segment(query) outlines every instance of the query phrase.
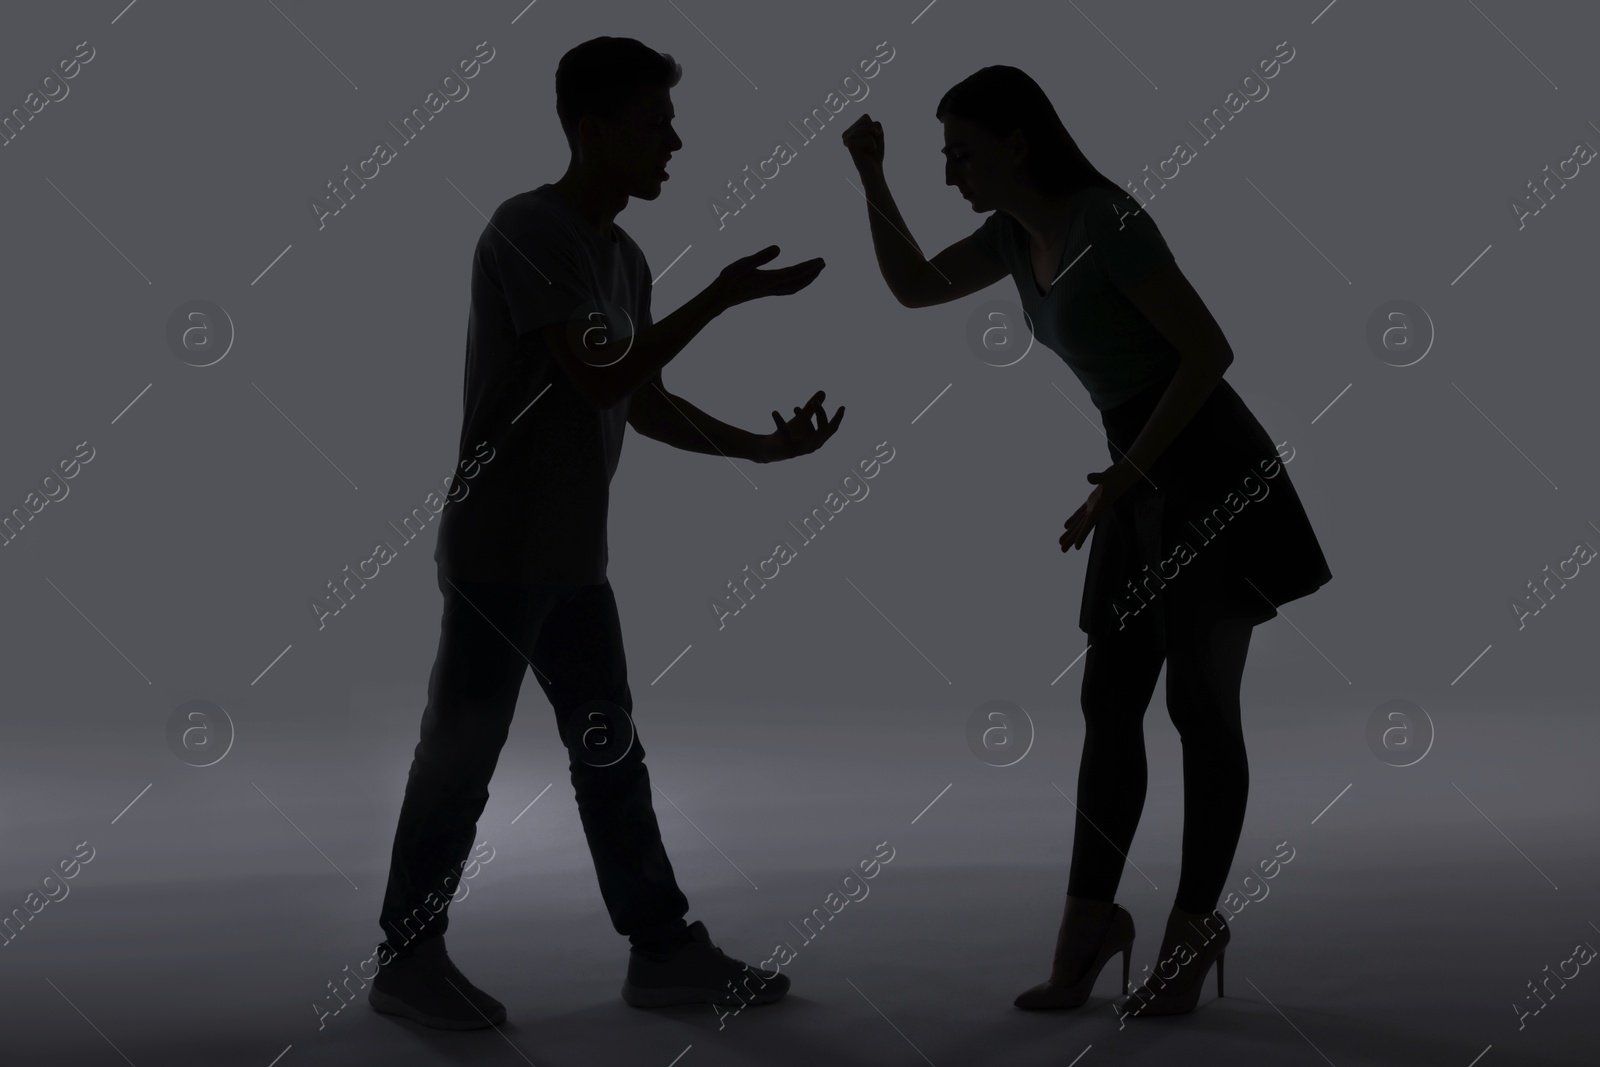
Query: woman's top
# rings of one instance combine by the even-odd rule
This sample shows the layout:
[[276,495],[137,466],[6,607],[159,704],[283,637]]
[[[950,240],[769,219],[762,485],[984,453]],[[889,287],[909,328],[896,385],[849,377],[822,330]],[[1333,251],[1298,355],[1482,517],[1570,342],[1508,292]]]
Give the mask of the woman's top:
[[1180,363],[1179,353],[1120,290],[1175,259],[1155,224],[1129,194],[1097,186],[1078,190],[1065,246],[1053,273],[1057,276],[1048,294],[1041,294],[1032,266],[1028,231],[1003,211],[993,212],[974,234],[985,252],[1008,269],[1017,285],[1023,309],[1036,339],[1061,357],[1086,388],[1096,409],[1104,411],[1133,397],[1153,383],[1170,377]]

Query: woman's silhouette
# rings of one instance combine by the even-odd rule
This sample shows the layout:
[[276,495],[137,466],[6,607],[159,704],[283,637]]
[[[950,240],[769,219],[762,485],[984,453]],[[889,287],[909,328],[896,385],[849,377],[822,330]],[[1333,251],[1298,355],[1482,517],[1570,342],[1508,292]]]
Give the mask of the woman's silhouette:
[[1192,1011],[1213,961],[1222,993],[1222,954],[1229,938],[1226,913],[1216,910],[1239,839],[1248,795],[1248,764],[1241,724],[1239,688],[1252,628],[1332,579],[1325,558],[1271,439],[1222,375],[1234,358],[1224,334],[1178,267],[1147,210],[1088,163],[1036,82],[1015,67],[990,65],[948,90],[935,110],[945,134],[946,181],[989,218],[975,232],[927,260],[911,239],[884,180],[882,126],[864,113],[842,136],[864,182],[878,265],[893,295],[905,307],[924,307],[956,300],[1011,275],[1033,334],[1071,367],[1100,411],[1113,464],[1087,476],[1094,489],[1065,523],[1061,551],[1080,546],[1093,530],[1078,625],[1090,636],[1081,694],[1085,726],[1067,898],[1049,979],[1019,995],[1014,1003],[1028,1009],[1070,1008],[1085,1002],[1104,963],[1122,952],[1125,994],[1134,928],[1128,913],[1113,901],[1147,790],[1142,718],[1165,660],[1168,711],[1183,741],[1184,813],[1180,880],[1152,978],[1117,1008],[1123,1017]]

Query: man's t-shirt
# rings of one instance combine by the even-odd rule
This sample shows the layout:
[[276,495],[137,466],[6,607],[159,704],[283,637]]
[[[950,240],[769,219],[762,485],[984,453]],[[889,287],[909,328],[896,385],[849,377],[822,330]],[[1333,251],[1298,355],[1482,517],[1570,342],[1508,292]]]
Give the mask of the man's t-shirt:
[[975,233],[986,253],[1009,269],[1037,340],[1062,357],[1087,390],[1097,410],[1107,410],[1175,372],[1181,358],[1175,348],[1118,288],[1133,284],[1174,257],[1151,218],[1130,195],[1098,186],[1079,190],[1065,247],[1053,274],[1058,275],[1048,295],[1040,293],[1031,262],[1028,232],[1001,210],[991,214]]
[[[544,583],[598,584],[606,580],[609,483],[618,465],[629,405],[627,398],[603,410],[584,399],[545,344],[541,332],[548,324],[573,321],[604,323],[588,332],[622,353],[630,335],[650,327],[651,276],[642,250],[614,223],[612,239],[604,238],[549,183],[503,201],[480,236],[473,257],[470,312],[465,358],[464,409],[456,483],[443,510],[434,557],[447,578],[526,585]],[[609,359],[609,351],[595,347],[588,358],[597,364]]]

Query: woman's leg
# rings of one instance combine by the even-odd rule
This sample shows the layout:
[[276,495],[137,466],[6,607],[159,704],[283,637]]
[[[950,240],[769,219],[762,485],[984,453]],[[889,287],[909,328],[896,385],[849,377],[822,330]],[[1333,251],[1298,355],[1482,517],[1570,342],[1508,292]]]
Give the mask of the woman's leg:
[[1070,897],[1109,902],[1114,899],[1128,851],[1142,812],[1148,782],[1142,722],[1161,669],[1163,654],[1153,641],[1145,618],[1139,617],[1123,630],[1091,634],[1080,698],[1086,725],[1078,778],[1075,823],[1068,891]]
[[1249,770],[1241,720],[1240,687],[1252,629],[1251,622],[1237,619],[1184,620],[1172,616],[1167,631],[1167,702],[1169,713],[1181,737],[1184,784],[1184,818],[1181,874],[1174,906],[1188,913],[1203,914],[1214,910],[1226,883],[1245,817],[1249,784]]

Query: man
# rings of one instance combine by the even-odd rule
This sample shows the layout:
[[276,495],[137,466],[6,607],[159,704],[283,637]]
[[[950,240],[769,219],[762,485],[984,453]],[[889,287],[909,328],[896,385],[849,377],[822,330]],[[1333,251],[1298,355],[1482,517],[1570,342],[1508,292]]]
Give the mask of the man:
[[631,198],[658,199],[670,155],[680,148],[669,91],[682,77],[678,63],[633,39],[600,37],[569,50],[556,71],[556,105],[572,158],[561,180],[511,197],[499,206],[476,244],[466,358],[461,480],[443,511],[435,553],[444,605],[440,642],[398,824],[380,922],[386,935],[368,999],[375,1009],[444,1029],[480,1028],[504,1021],[504,1006],[466,980],[444,952],[447,908],[464,868],[526,668],[531,665],[555,712],[600,889],[614,927],[632,943],[623,996],[632,1005],[770,1003],[788,991],[788,977],[755,971],[714,947],[702,922],[684,923],[687,906],[661,842],[642,746],[636,736],[615,599],[606,577],[608,487],[619,457],[625,425],[676,448],[764,463],[812,453],[837,431],[844,409],[827,418],[821,392],[764,436],[723,423],[666,390],[660,371],[714,317],[740,302],[804,289],[823,269],[821,258],[776,271],[756,269],[779,252],[774,246],[731,264],[706,288],[658,324],[650,315],[651,274],[641,250],[613,220]]

